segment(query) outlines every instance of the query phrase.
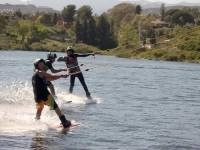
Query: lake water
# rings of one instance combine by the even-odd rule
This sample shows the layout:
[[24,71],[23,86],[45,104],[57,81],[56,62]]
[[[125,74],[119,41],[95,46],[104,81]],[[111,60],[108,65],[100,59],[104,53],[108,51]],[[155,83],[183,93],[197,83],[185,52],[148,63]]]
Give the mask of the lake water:
[[[0,150],[8,150],[12,149],[17,150],[90,150],[104,150],[108,149],[119,150],[185,150],[191,149],[194,150],[200,150],[200,65],[196,64],[158,61],[136,60],[132,60],[106,56],[87,57],[79,59],[79,63],[84,64],[82,68],[85,79],[93,98],[96,103],[87,103],[83,89],[77,79],[76,81],[73,95],[68,94],[69,79],[60,79],[53,82],[56,89],[58,103],[68,119],[77,121],[81,125],[72,129],[67,133],[63,133],[59,128],[54,127],[59,124],[59,120],[54,112],[45,107],[40,121],[35,121],[35,105],[33,97],[31,82],[31,77],[33,73],[33,61],[37,58],[45,58],[47,52],[0,51]],[[66,64],[55,62],[54,68],[64,68]],[[65,53],[57,53],[58,56],[63,56]],[[67,103],[68,100],[72,100],[72,103]],[[90,69],[87,73],[84,69]]]

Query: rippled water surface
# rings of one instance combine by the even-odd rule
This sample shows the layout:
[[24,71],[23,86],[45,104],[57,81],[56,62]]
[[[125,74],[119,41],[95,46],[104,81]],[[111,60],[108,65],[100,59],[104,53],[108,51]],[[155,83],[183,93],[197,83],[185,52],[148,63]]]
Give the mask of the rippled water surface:
[[[106,56],[101,56],[82,58],[78,62],[83,64],[82,69],[87,84],[95,103],[87,103],[84,92],[78,80],[76,82],[73,95],[68,94],[69,79],[60,79],[53,82],[55,86],[58,98],[57,100],[62,110],[70,120],[74,120],[81,125],[72,129],[68,133],[64,133],[57,127],[59,120],[55,114],[46,107],[45,108],[40,121],[34,121],[35,109],[31,84],[31,78],[33,71],[33,62],[35,58],[45,58],[47,53],[43,52],[27,52],[19,51],[15,52],[11,51],[7,52],[1,50],[0,55],[0,142],[0,150],[8,150],[12,149],[19,150],[29,149],[52,150],[74,150],[78,149],[89,150],[117,149],[124,150],[128,150],[132,149],[139,150],[177,150],[200,149],[200,66],[196,64],[157,61],[135,60],[124,59]],[[55,61],[54,68],[64,68],[65,64],[56,62]],[[57,53],[58,56],[63,56],[63,53]],[[71,99],[73,103],[66,103]],[[87,73],[84,69],[90,69]]]

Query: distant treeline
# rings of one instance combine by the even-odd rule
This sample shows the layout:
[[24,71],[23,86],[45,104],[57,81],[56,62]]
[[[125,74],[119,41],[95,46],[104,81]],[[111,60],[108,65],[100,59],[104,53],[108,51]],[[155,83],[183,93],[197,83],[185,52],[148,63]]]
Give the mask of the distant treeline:
[[[11,14],[7,13],[0,13],[0,49],[20,49],[45,50],[56,49],[63,50],[68,45],[73,45],[78,43],[90,45],[98,48],[102,50],[116,49],[133,50],[146,49],[146,45],[150,45],[154,48],[169,48],[167,49],[175,48],[185,50],[193,50],[200,51],[200,44],[199,40],[200,29],[198,28],[200,24],[200,12],[198,8],[192,8],[188,7],[166,10],[165,6],[163,3],[160,8],[160,14],[156,15],[148,14],[143,14],[142,6],[129,3],[122,3],[115,6],[108,11],[100,15],[94,14],[92,9],[89,5],[85,5],[77,9],[75,5],[66,5],[60,13],[42,13],[40,12],[32,14],[24,14],[19,10]],[[169,40],[169,44],[162,44]],[[189,32],[195,30],[195,32]],[[190,38],[187,38],[189,34]]]

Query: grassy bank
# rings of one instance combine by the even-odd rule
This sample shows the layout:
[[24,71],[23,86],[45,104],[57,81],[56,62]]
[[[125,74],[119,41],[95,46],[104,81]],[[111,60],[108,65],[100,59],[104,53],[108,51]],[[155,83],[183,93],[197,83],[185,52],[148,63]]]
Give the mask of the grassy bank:
[[16,50],[41,51],[50,51],[65,52],[66,48],[69,46],[73,46],[76,51],[76,52],[83,53],[91,53],[102,54],[102,52],[97,48],[93,46],[91,46],[84,44],[81,43],[73,45],[69,44],[68,44],[65,42],[58,41],[50,39],[46,39],[42,40],[39,42],[35,42],[29,45],[25,45],[17,43],[11,39],[5,36],[0,36],[0,50]]
[[[50,39],[46,39],[42,40],[39,42],[35,42],[29,45],[26,45],[20,44],[7,36],[1,34],[0,39],[0,49],[5,50],[13,50],[44,51],[51,51],[64,52],[68,46],[73,46],[77,53],[94,53],[104,55],[111,55],[119,57],[127,58],[142,59],[156,60],[173,61],[191,62],[196,63],[200,63],[200,53],[199,51],[189,50],[181,50],[178,48],[172,48],[168,45],[172,45],[173,44],[165,45],[160,45],[153,49],[145,49],[137,50],[122,48],[118,48],[110,50],[104,51],[101,50],[95,47],[80,43],[74,45],[59,41]],[[180,41],[179,43],[177,42],[180,46]]]
[[118,57],[129,58],[140,59],[157,60],[172,61],[189,62],[196,63],[200,63],[200,52],[196,51],[191,51],[175,49],[158,49],[144,50],[146,49],[140,50],[129,50],[119,49],[116,49],[105,52],[104,54],[109,55],[114,55]]

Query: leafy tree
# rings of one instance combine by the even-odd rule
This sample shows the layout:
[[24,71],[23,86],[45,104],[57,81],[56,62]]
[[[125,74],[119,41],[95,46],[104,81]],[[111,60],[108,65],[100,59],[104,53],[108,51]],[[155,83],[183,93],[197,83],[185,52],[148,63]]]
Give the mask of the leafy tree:
[[92,8],[90,6],[86,5],[85,5],[81,7],[77,10],[77,18],[81,21],[85,20],[85,19],[93,17],[92,16]]
[[52,19],[53,26],[54,24],[55,26],[59,18],[59,15],[56,13],[54,13]]
[[21,18],[22,17],[22,13],[20,9],[18,9],[15,13],[17,17]]
[[137,5],[135,9],[135,13],[137,14],[141,14],[142,10],[141,6],[139,5]]
[[24,46],[28,43],[31,36],[32,22],[27,20],[19,20],[17,26],[18,33],[18,37],[20,41],[20,43],[24,45]]
[[47,38],[50,33],[51,33],[49,29],[45,25],[41,24],[34,24],[34,26],[32,28],[32,33],[31,42],[38,42],[43,39]]
[[110,15],[116,25],[119,27],[120,24],[123,19],[126,15],[135,14],[136,10],[136,6],[132,4],[128,3],[123,3],[119,4],[115,6],[110,10],[108,14],[109,14],[109,17]]
[[161,20],[164,21],[165,15],[165,4],[163,2],[161,5],[160,12]]
[[194,21],[194,17],[190,14],[188,12],[182,11],[179,11],[175,12],[172,16],[172,21],[171,19],[172,23],[172,24],[179,25],[183,25],[181,26],[188,24],[186,23],[192,24],[196,23]]
[[83,36],[83,31],[82,33],[83,29],[82,31],[82,25],[81,25],[79,20],[77,19],[75,23],[75,30],[76,38],[76,42],[80,42],[78,41],[82,42]]
[[120,29],[118,38],[119,46],[129,48],[137,48],[139,44],[139,37],[137,31],[132,25],[128,24],[123,24]]
[[77,17],[75,27],[76,37],[76,41],[79,42],[83,42],[87,44],[95,45],[96,44],[95,40],[96,30],[96,23],[92,15],[92,8],[90,6],[84,5],[86,6],[83,6],[77,10]]
[[172,16],[174,13],[179,11],[179,9],[172,9],[168,10],[165,14],[165,18],[163,19],[167,22],[171,23],[172,21]]
[[150,39],[149,40],[150,44],[155,44],[156,42],[156,33],[154,29],[152,28],[148,28],[150,29],[146,30],[146,38]]
[[5,28],[7,24],[7,21],[5,17],[0,15],[0,32],[2,32]]
[[63,18],[65,22],[69,22],[70,23],[74,21],[74,16],[76,12],[76,6],[74,5],[69,5],[65,7],[64,8],[61,13]]
[[[114,35],[117,37],[118,36],[118,32],[120,28],[121,23],[123,23],[125,17],[126,19],[128,15],[129,16],[135,16],[136,14],[136,6],[134,4],[126,3],[123,3],[119,4],[115,6],[110,10],[108,12],[108,17],[109,15],[113,22]],[[131,21],[130,19],[129,22]]]
[[40,19],[40,23],[51,26],[53,24],[52,19],[52,14],[48,13],[46,13],[42,15]]
[[86,27],[86,34],[87,38],[85,39],[87,39],[86,43],[90,45],[96,45],[96,23],[93,17],[92,17],[88,19]]
[[116,43],[114,39],[114,36],[112,32],[111,26],[108,20],[106,15],[104,14],[103,14],[98,18],[97,27],[97,44],[100,49],[105,49],[112,48],[116,47]]

